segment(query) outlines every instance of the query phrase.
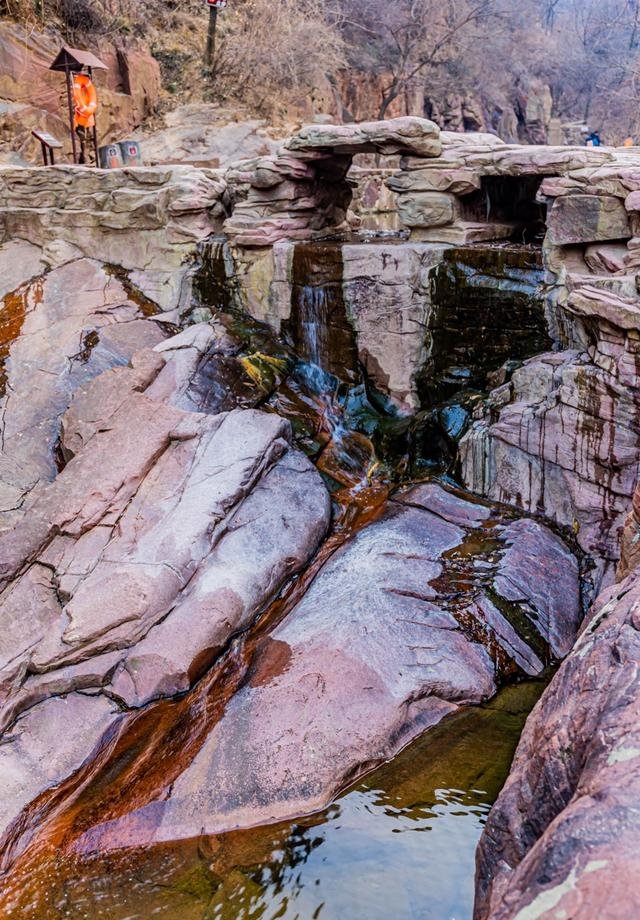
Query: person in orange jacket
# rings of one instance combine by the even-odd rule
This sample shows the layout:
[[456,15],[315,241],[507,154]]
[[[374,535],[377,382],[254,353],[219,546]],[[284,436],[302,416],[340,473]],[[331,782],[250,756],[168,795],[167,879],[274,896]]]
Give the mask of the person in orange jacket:
[[97,96],[95,88],[89,76],[80,72],[73,75],[72,89],[74,106],[74,129],[80,141],[80,150],[79,163],[84,164],[86,160],[86,148],[89,135],[89,130],[95,126],[95,114],[97,107]]

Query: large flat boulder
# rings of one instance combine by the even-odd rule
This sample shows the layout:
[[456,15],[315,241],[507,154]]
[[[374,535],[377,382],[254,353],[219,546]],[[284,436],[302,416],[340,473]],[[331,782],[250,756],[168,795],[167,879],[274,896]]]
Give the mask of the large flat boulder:
[[401,154],[431,157],[438,156],[442,150],[439,127],[433,122],[413,116],[404,116],[393,119],[371,122],[363,122],[340,125],[327,125],[317,124],[305,126],[285,144],[285,148],[299,153],[320,150],[330,150],[335,153],[355,154],[372,152],[388,155]]
[[215,105],[203,103],[192,103],[177,107],[164,115],[165,127],[142,139],[141,147],[145,164],[154,165],[181,163],[196,166],[225,167],[241,158],[275,154],[281,142],[273,137],[265,121],[256,119],[238,121],[235,113]]

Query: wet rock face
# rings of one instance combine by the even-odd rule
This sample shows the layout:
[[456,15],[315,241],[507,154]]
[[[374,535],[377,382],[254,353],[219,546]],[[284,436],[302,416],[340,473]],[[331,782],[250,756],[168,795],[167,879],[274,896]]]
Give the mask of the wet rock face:
[[[449,247],[409,242],[391,241],[372,243],[280,243],[269,256],[253,263],[240,282],[250,312],[289,340],[298,354],[332,372],[342,382],[357,383],[364,377],[404,415],[430,406],[463,389],[487,390],[487,375],[509,359],[520,359],[550,346],[544,314],[540,251],[533,247],[511,244],[498,248]],[[255,295],[248,276],[253,270],[261,281],[260,266],[273,272],[269,300]],[[212,302],[217,303],[216,292],[211,291]],[[223,260],[218,250],[217,265]]]
[[582,548],[596,560],[595,583],[611,578],[619,553],[619,538],[640,469],[640,447],[638,437],[638,329],[632,328],[635,309],[628,301],[615,304],[610,296],[603,299],[595,291],[571,295],[570,310],[589,321],[589,350],[548,353],[530,360],[514,373],[511,383],[494,392],[487,419],[476,424],[461,442],[462,475],[467,486],[492,499],[516,504],[530,511],[540,510],[567,527],[572,527]]
[[508,361],[515,361],[546,349],[551,344],[547,333],[541,288],[542,268],[540,251],[534,248],[512,246],[499,248],[452,248],[445,251],[441,263],[432,274],[432,313],[428,323],[428,357],[419,373],[424,405],[439,402],[465,388],[487,389],[487,376]]
[[[392,755],[408,741],[461,706],[488,698],[502,679],[511,674],[539,674],[548,660],[566,653],[573,639],[579,616],[577,564],[557,537],[535,522],[506,519],[435,484],[423,484],[400,492],[379,521],[367,526],[328,560],[306,593],[276,628],[258,640],[245,672],[236,672],[233,696],[206,684],[185,700],[176,721],[186,738],[172,749],[171,769],[156,780],[155,790],[130,781],[130,790],[115,803],[107,792],[104,807],[94,801],[90,783],[85,793],[94,806],[65,832],[66,843],[83,852],[184,838],[306,813],[327,804],[349,780]],[[273,505],[273,496],[257,492],[247,497],[238,513],[248,521],[244,537],[230,527],[201,576],[196,575],[173,610],[114,665],[113,655],[103,658],[110,668],[103,693],[130,706],[184,689],[188,681],[187,661],[216,646],[215,629],[227,636],[229,620],[245,596],[265,553],[263,532],[255,527],[257,508]],[[118,755],[126,765],[138,756],[135,728],[130,743],[125,732]],[[153,724],[149,723],[145,760],[161,756]],[[543,572],[556,572],[556,598],[543,586]],[[248,551],[252,533],[261,545],[260,553]],[[285,483],[289,473],[278,464],[273,472]],[[118,766],[108,780],[121,789]],[[185,729],[199,712],[196,735]],[[234,549],[253,562],[243,568]],[[31,716],[32,709],[19,719],[16,729]],[[221,693],[226,701],[222,712],[216,702]],[[290,482],[278,500],[290,494]],[[279,547],[284,530],[277,528]]]
[[589,623],[527,722],[508,781],[489,817],[478,851],[476,920],[505,920],[527,917],[570,917],[578,920],[605,917],[615,920],[636,916],[640,908],[640,894],[631,880],[638,876],[640,835],[637,815],[640,792],[640,690],[637,662],[640,654],[639,587],[633,574],[599,598],[590,614]]
[[[304,457],[289,448],[289,425],[275,415],[241,410],[210,416],[161,404],[144,392],[155,380],[160,384],[166,363],[160,352],[139,351],[130,365],[117,366],[81,386],[62,420],[62,450],[69,461],[51,483],[40,486],[28,510],[16,515],[13,528],[0,534],[0,673],[1,727],[7,740],[22,739],[31,753],[27,756],[20,744],[2,746],[3,776],[18,776],[18,761],[27,757],[19,782],[20,796],[10,783],[3,813],[3,832],[29,801],[79,767],[126,709],[184,691],[204,672],[233,634],[244,628],[309,557],[326,530],[330,515],[329,496],[316,471]],[[71,744],[58,734],[58,749],[48,726],[65,719]],[[180,375],[172,368],[167,372],[174,382]]]
[[[238,267],[237,279],[245,308],[255,318],[268,324],[276,334],[288,337],[297,352],[331,371],[344,382],[361,381],[363,372],[375,388],[405,415],[420,408],[417,376],[427,357],[426,333],[432,311],[432,275],[442,256],[442,247],[403,243],[395,240],[387,243],[278,243],[268,255],[248,261],[234,249]],[[268,301],[260,293],[266,283],[271,288]]]
[[293,255],[291,303],[291,317],[281,325],[283,333],[293,344],[297,354],[339,378],[352,384],[358,382],[360,377],[356,339],[353,328],[349,322],[343,292],[343,261],[341,248],[334,245],[317,243],[295,248]]

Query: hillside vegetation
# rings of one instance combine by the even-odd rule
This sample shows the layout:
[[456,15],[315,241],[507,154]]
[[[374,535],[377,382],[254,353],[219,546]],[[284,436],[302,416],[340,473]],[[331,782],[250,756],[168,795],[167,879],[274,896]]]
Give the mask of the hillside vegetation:
[[56,27],[67,43],[99,49],[102,42],[121,38],[146,45],[160,64],[163,84],[161,110],[182,102],[212,101],[272,120],[329,117],[346,121],[410,114],[425,115],[452,130],[490,130],[509,140],[544,143],[550,117],[566,123],[585,123],[601,132],[606,143],[621,143],[626,136],[640,136],[636,83],[639,63],[640,13],[638,0],[361,0],[232,0],[218,13],[211,67],[204,67],[209,9],[202,0],[0,0],[0,15],[35,29]]

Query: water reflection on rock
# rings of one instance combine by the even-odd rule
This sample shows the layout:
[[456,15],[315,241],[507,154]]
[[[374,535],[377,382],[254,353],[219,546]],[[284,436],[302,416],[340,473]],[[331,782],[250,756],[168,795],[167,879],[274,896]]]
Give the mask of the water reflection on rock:
[[487,813],[503,782],[523,720],[542,688],[542,682],[528,682],[504,690],[488,705],[456,714],[446,726],[438,726],[321,813],[299,821],[192,839],[181,843],[122,851],[104,856],[70,856],[33,867],[28,875],[12,879],[5,894],[6,916],[29,920],[146,920],[154,916],[171,920],[309,920],[316,917],[325,920],[466,920],[471,914],[474,849]]

